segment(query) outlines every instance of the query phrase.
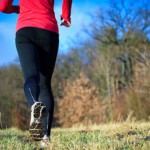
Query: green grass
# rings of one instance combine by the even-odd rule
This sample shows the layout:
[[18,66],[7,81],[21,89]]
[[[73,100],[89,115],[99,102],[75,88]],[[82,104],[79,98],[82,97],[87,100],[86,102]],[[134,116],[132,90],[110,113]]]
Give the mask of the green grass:
[[[51,143],[50,143],[48,148],[46,149],[57,150],[150,150],[150,124],[149,122],[145,123],[140,122],[138,123],[130,123],[110,124],[106,124],[97,126],[83,127],[81,126],[75,127],[68,129],[64,129],[56,128],[52,130]],[[0,150],[35,150],[39,149],[39,142],[35,142],[30,139],[28,133],[29,132],[24,132],[14,128],[9,129],[5,130],[0,130]]]

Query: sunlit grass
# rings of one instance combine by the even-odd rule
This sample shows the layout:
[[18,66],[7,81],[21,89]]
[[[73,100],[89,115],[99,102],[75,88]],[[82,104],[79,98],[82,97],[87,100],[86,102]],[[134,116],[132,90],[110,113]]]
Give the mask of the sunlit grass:
[[[127,123],[114,123],[98,125],[87,126],[87,127],[80,125],[67,129],[55,128],[52,130],[51,141],[48,148],[46,149],[57,150],[149,150],[150,148],[150,123],[148,122],[136,122],[138,123],[132,122],[129,123],[125,122]],[[20,150],[28,150],[39,149],[39,142],[33,142],[29,137],[28,132],[24,132],[14,128],[10,129],[0,131],[0,150],[15,150],[13,149]]]

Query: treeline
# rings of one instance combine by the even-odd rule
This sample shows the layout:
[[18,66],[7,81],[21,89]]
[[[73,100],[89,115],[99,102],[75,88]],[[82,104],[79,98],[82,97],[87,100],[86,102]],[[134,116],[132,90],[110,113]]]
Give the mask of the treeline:
[[[91,123],[98,123],[96,124],[112,121],[123,121],[130,117],[130,119],[141,120],[149,120],[150,112],[150,30],[150,8],[148,0],[141,0],[137,6],[133,0],[129,2],[125,0],[119,1],[114,0],[110,2],[110,6],[106,8],[101,8],[93,14],[91,24],[82,32],[86,32],[89,37],[87,41],[81,42],[80,46],[72,48],[69,53],[65,55],[59,55],[53,77],[53,89],[56,102],[54,123],[53,126],[60,126],[69,127],[75,124],[82,124],[86,125]],[[0,68],[0,98],[1,126],[5,127],[16,126],[22,129],[27,129],[28,127],[30,113],[22,90],[23,82],[22,74],[18,65],[12,65]]]

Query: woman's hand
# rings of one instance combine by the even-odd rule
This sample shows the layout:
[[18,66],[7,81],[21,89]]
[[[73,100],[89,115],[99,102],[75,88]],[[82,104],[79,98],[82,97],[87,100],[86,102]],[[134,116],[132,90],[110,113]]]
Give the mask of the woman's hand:
[[68,21],[64,19],[60,19],[63,20],[60,25],[62,26],[69,27],[70,27],[71,23]]
[[12,10],[13,8],[13,12],[19,14],[20,13],[20,9],[19,5],[13,5],[12,8],[13,6]]
[[1,12],[5,13],[10,14],[12,13],[16,13],[19,14],[20,10],[19,6],[12,6],[14,5],[7,7],[6,9]]

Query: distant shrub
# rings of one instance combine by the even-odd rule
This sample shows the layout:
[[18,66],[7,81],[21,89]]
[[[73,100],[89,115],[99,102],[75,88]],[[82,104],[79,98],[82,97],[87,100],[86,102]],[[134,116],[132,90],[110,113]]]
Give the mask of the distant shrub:
[[82,124],[86,125],[90,123],[98,123],[103,122],[104,118],[102,110],[102,106],[101,108],[97,90],[83,74],[80,74],[80,77],[76,80],[74,82],[70,81],[68,81],[65,88],[64,89],[64,96],[59,102],[59,114],[58,112],[59,120],[60,124],[64,127],[70,127],[74,125],[75,124]]
[[21,71],[21,69],[16,65],[11,65],[6,67],[0,68],[0,108],[1,116],[2,128],[17,127],[24,130],[27,129],[28,129],[29,119],[28,114],[29,116],[29,109],[26,102],[24,93],[23,92],[23,77]]
[[29,128],[30,110],[28,106],[27,105],[26,101],[17,101],[17,103],[13,109],[12,113],[13,123],[13,127],[16,127],[23,130],[28,130]]
[[[150,77],[147,71],[147,74],[146,71],[139,71],[139,73],[138,74],[136,70],[135,80],[134,78],[134,84],[132,87],[128,87],[128,88],[121,96],[121,94],[116,98],[114,100],[114,105],[115,109],[114,118],[116,120],[122,120],[126,119],[130,112],[131,113],[132,111],[132,117],[137,120],[149,120],[150,114]],[[138,68],[135,69],[139,69],[139,66]]]

